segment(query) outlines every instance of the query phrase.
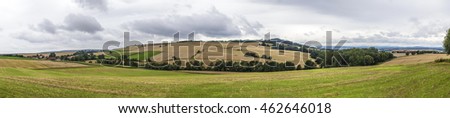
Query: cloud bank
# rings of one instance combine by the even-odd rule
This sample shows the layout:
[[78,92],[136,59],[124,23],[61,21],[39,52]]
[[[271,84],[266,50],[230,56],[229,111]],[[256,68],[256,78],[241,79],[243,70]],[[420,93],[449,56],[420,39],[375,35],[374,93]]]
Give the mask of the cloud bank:
[[243,17],[240,17],[235,19],[220,12],[216,8],[212,8],[212,9],[204,13],[195,14],[189,15],[170,15],[165,17],[149,19],[144,19],[131,21],[127,23],[123,24],[123,26],[128,28],[134,30],[145,33],[166,36],[170,36],[177,32],[185,33],[196,32],[197,34],[201,34],[208,37],[235,37],[245,35],[258,35],[258,30],[264,27],[259,23],[255,23],[253,24]]
[[108,10],[107,3],[108,3],[107,0],[74,0],[80,7],[90,9],[95,9],[104,11]]
[[64,24],[63,28],[70,31],[77,31],[89,33],[93,34],[99,31],[103,31],[104,30],[102,26],[100,24],[94,17],[80,14],[68,14],[70,15],[66,16],[64,21],[65,25]]
[[0,49],[0,53],[25,52],[36,52],[46,50],[58,50],[78,48],[101,48],[101,44],[109,40],[122,40],[124,32],[129,31],[133,40],[147,41],[152,40],[170,40],[172,35],[176,32],[180,32],[183,38],[187,33],[196,32],[198,40],[256,39],[262,38],[265,33],[270,32],[278,37],[301,43],[312,40],[321,42],[325,42],[325,31],[333,31],[333,38],[337,40],[341,39],[350,40],[345,46],[361,46],[375,44],[379,46],[389,45],[400,46],[430,46],[437,47],[442,46],[442,41],[446,31],[450,26],[450,1],[444,0],[425,1],[421,0],[380,0],[376,1],[362,0],[234,0],[181,0],[175,1],[157,0],[40,0],[26,0],[24,1],[10,1],[6,4],[0,4],[0,13],[4,16],[0,20],[1,25],[0,34],[0,43],[7,45]]

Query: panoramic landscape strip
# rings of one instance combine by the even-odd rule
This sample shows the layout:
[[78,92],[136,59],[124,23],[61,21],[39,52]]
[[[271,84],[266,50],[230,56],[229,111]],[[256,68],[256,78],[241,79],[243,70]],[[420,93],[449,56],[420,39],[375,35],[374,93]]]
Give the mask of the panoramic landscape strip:
[[[330,49],[300,44],[277,38],[268,38],[260,40],[244,40],[222,41],[181,41],[177,42],[134,45],[112,50],[87,50],[35,53],[5,54],[0,57],[0,97],[35,97],[39,98],[52,97],[64,98],[81,97],[159,97],[177,98],[181,97],[196,98],[230,98],[303,97],[357,97],[383,98],[404,97],[418,97],[433,98],[450,97],[449,90],[450,78],[450,56],[438,50],[382,50],[375,48]],[[448,45],[448,35],[444,42]]]

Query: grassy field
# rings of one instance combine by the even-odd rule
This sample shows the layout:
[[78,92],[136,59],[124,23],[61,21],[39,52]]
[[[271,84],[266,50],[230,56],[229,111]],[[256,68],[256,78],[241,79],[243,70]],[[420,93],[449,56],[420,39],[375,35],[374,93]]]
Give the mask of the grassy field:
[[423,64],[400,65],[383,65],[363,67],[332,68],[324,69],[276,72],[256,73],[200,73],[169,71],[163,71],[97,66],[88,66],[80,68],[48,69],[19,68],[0,65],[0,97],[221,97],[312,97],[450,97],[450,63],[421,63]]
[[154,57],[153,56],[158,54],[162,52],[159,51],[145,51],[147,52],[135,53],[130,54],[130,59],[144,60],[144,61],[148,58]]

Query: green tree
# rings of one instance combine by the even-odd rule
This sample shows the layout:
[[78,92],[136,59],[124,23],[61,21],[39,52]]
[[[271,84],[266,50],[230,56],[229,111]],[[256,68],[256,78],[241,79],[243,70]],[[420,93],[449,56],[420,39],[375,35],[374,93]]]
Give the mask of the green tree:
[[313,61],[309,60],[308,59],[305,63],[305,65],[304,69],[315,69],[317,66]]
[[317,57],[315,61],[316,65],[317,64],[322,68],[324,66],[323,59],[319,57]]
[[303,69],[301,65],[302,64],[298,64],[297,68],[295,69],[300,70],[302,70]]
[[56,57],[56,54],[53,52],[49,54],[49,57]]
[[443,45],[443,46],[445,50],[448,55],[450,54],[450,28],[449,30],[448,28],[447,33],[444,40]]
[[[296,68],[294,63],[289,61],[288,60],[285,64],[285,69],[288,70],[295,70]],[[281,64],[280,63],[280,65],[281,65]]]
[[105,59],[105,55],[103,54],[102,54],[98,56],[98,59]]
[[373,65],[375,63],[374,58],[369,55],[365,55],[367,56],[364,56],[365,65]]

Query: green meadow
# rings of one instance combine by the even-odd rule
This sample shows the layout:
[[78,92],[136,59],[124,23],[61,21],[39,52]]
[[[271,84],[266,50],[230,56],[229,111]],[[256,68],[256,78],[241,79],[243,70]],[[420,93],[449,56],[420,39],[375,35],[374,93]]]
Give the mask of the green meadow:
[[213,72],[209,73],[178,71],[162,71],[131,68],[123,68],[92,65],[84,67],[68,68],[46,69],[14,68],[0,66],[0,97],[28,98],[33,97],[41,98],[54,97],[60,98],[99,97],[140,97],[177,98],[183,97],[194,98],[214,97],[223,98],[249,98],[274,97],[278,98],[307,97],[357,98],[362,97],[378,98],[415,97],[435,97],[439,98],[446,97],[450,97],[450,63],[432,63],[404,65],[385,65],[358,67],[349,67],[294,71],[274,72],[236,73],[217,73]]

